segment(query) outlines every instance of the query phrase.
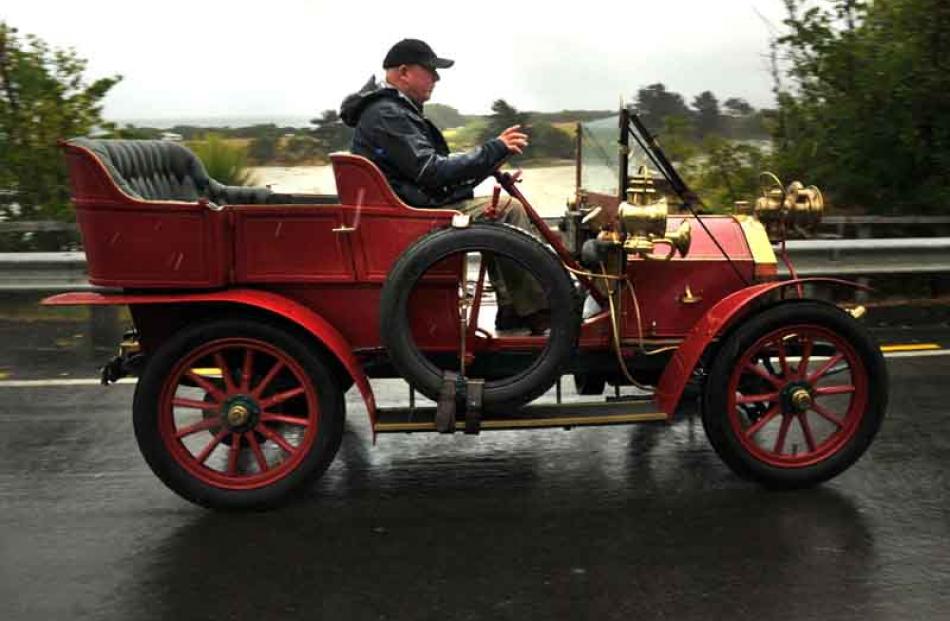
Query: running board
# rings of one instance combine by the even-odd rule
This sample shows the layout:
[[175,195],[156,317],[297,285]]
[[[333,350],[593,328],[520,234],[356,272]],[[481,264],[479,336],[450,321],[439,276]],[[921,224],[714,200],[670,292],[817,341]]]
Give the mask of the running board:
[[[481,430],[502,430],[548,428],[559,428],[570,429],[574,427],[619,425],[652,422],[664,422],[668,420],[667,414],[656,411],[655,402],[642,400],[614,401],[607,402],[590,402],[539,404],[527,405],[506,416],[488,412],[483,414],[480,424]],[[435,407],[395,407],[378,409],[374,428],[376,433],[436,432]],[[457,431],[464,431],[465,423],[464,419],[455,422]]]

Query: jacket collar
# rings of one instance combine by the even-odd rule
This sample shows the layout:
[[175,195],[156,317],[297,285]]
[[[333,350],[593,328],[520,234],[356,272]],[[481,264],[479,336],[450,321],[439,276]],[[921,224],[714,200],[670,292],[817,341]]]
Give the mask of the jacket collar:
[[390,89],[396,92],[401,99],[409,103],[419,114],[423,114],[423,106],[419,104],[406,95],[395,86],[390,83],[383,77],[377,84],[378,89]]

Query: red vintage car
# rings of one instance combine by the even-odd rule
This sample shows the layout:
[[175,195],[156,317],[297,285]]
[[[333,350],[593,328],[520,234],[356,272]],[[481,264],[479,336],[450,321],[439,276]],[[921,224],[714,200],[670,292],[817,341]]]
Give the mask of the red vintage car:
[[[497,173],[496,204],[477,221],[450,209],[416,209],[401,202],[371,161],[349,154],[332,155],[337,195],[280,194],[267,188],[228,187],[210,179],[194,153],[171,142],[73,139],[64,143],[75,206],[94,290],[56,295],[43,302],[50,305],[127,305],[135,327],[103,372],[104,383],[126,374],[139,375],[132,412],[138,445],[150,467],[172,490],[191,501],[214,508],[248,508],[275,505],[324,472],[335,456],[344,430],[344,392],[356,384],[375,434],[430,431],[445,433],[672,421],[681,402],[698,400],[706,433],[719,455],[738,474],[772,487],[802,487],[834,477],[861,457],[879,428],[887,403],[887,372],[878,346],[850,312],[809,295],[821,285],[853,286],[833,279],[796,279],[778,280],[776,249],[787,231],[815,224],[823,210],[820,191],[797,184],[768,187],[748,215],[697,215],[702,207],[635,114],[623,108],[618,117],[578,127],[577,191],[556,231],[549,227],[519,190],[517,174]],[[545,294],[551,326],[539,334],[494,329],[500,284],[488,276],[500,269],[534,281]],[[377,408],[370,378],[402,377],[412,386],[401,407]],[[522,201],[537,230],[537,236],[496,221],[508,202],[506,194]],[[606,384],[638,386],[634,396],[602,397]],[[568,373],[584,400],[562,398],[561,378]],[[433,401],[416,404],[416,391]]]

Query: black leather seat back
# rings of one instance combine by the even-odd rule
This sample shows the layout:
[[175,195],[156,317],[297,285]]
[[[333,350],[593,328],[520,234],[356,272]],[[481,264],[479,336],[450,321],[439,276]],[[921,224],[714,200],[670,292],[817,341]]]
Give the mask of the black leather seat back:
[[85,138],[74,138],[69,143],[89,149],[103,164],[118,187],[131,196],[145,200],[160,200],[194,202],[203,197],[219,204],[265,204],[272,191],[266,188],[235,186],[226,186],[209,177],[201,161],[192,151],[175,142],[155,140],[97,140]]

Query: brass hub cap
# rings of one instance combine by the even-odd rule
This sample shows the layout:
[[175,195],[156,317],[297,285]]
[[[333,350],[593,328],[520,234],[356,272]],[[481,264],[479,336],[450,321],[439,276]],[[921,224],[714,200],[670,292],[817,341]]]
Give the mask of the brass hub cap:
[[235,431],[251,428],[256,424],[259,417],[260,412],[259,408],[253,399],[246,395],[236,395],[225,402],[219,412],[222,422]]
[[244,405],[238,404],[234,404],[228,411],[226,415],[227,420],[230,425],[235,427],[240,426],[245,424],[250,415],[249,410]]
[[812,404],[813,399],[811,393],[805,388],[797,388],[790,396],[790,403],[797,412],[805,412]]

